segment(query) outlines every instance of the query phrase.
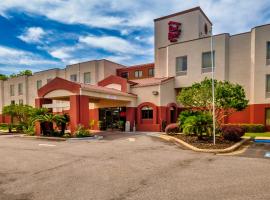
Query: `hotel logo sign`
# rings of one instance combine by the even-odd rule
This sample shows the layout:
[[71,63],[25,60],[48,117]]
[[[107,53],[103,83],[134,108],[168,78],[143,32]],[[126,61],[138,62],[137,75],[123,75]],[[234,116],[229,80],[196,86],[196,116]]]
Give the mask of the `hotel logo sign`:
[[171,20],[168,24],[169,29],[168,36],[168,40],[171,42],[177,42],[179,37],[180,37],[181,33],[181,23],[172,21]]

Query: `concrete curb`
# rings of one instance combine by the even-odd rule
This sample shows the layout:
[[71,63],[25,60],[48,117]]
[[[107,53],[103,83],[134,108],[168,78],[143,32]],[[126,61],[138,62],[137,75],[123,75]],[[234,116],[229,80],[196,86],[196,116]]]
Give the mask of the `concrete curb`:
[[32,136],[24,135],[20,135],[20,137],[32,139],[40,139],[54,141],[66,141],[67,139],[68,138],[53,137],[39,136]]
[[239,142],[228,148],[224,149],[201,149],[187,143],[182,140],[179,139],[171,136],[165,135],[159,135],[158,137],[167,141],[172,141],[180,144],[191,150],[195,151],[196,152],[213,153],[229,153],[234,151],[239,148],[239,147],[251,139],[249,138],[245,138],[243,139]]

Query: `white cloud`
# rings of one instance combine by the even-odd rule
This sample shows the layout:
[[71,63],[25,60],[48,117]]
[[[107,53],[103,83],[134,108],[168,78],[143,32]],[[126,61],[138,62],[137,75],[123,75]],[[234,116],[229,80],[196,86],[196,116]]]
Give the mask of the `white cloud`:
[[27,29],[22,35],[18,36],[18,38],[28,43],[40,43],[42,38],[45,34],[45,32],[42,28],[38,27],[31,27]]
[[[269,11],[269,0],[252,1],[242,0],[235,1],[233,0],[192,0],[188,1],[170,0],[147,0],[119,0],[115,1],[107,0],[68,0],[70,1],[32,0],[30,4],[28,0],[2,0],[0,3],[0,14],[7,16],[8,14],[7,10],[14,8],[24,11],[40,15],[44,15],[50,19],[69,24],[83,24],[98,27],[121,30],[130,27],[153,27],[153,19],[162,16],[200,5],[204,9],[206,13],[214,23],[216,33],[225,32],[237,33],[250,30],[251,27],[265,22],[265,13]],[[123,13],[120,17],[111,13]]]
[[142,49],[138,46],[135,44],[133,44],[126,40],[119,37],[111,36],[96,36],[91,35],[87,36],[81,37],[79,39],[79,42],[87,44],[87,45],[92,47],[99,48],[115,53],[123,53],[136,54],[138,55],[142,53],[141,51]]
[[1,64],[6,66],[6,68],[9,68],[9,66],[13,66],[17,65],[18,67],[23,65],[26,66],[36,66],[34,65],[41,66],[55,66],[60,64],[59,62],[43,58],[30,52],[25,51],[7,47],[3,46],[0,46],[0,62]]

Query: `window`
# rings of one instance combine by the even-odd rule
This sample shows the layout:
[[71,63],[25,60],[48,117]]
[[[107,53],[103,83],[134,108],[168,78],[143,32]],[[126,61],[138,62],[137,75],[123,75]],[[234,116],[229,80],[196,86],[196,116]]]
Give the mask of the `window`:
[[[210,72],[212,71],[211,67],[212,69],[211,53],[211,51],[207,52],[202,53],[202,71],[203,73]],[[214,50],[213,54],[214,68],[215,66],[215,52]]]
[[135,78],[141,78],[142,76],[142,71],[140,70],[136,71],[135,72]]
[[154,68],[150,68],[149,70],[148,68],[148,73],[149,77],[153,77],[154,75]]
[[121,75],[122,78],[128,78],[128,74],[129,76],[128,72],[122,72]]
[[14,96],[15,95],[14,90],[14,85],[10,85],[10,96]]
[[265,122],[266,126],[270,126],[270,109],[268,108],[266,109],[265,118]]
[[11,100],[11,105],[14,105],[15,104],[15,100]]
[[36,84],[37,90],[41,88],[42,86],[42,80],[37,80]]
[[267,51],[266,60],[267,58],[266,63],[268,65],[270,65],[270,41],[268,41],[267,44]]
[[181,57],[177,57],[176,60],[176,75],[178,76],[182,75],[186,75],[187,71],[187,56],[183,56]]
[[22,95],[23,93],[23,85],[24,84],[20,83],[18,85],[18,95]]
[[76,74],[72,74],[71,76],[70,74],[70,80],[74,82],[77,82],[77,75]]
[[270,96],[270,75],[268,75],[270,74],[266,75],[266,97],[269,98]]
[[84,83],[86,84],[90,84],[91,82],[91,73],[89,72],[85,72],[84,75]]
[[152,108],[148,106],[145,106],[141,109],[142,119],[153,119],[153,109]]
[[23,105],[23,99],[19,99],[19,104],[22,105]]
[[48,84],[52,79],[53,78],[48,78],[47,81]]

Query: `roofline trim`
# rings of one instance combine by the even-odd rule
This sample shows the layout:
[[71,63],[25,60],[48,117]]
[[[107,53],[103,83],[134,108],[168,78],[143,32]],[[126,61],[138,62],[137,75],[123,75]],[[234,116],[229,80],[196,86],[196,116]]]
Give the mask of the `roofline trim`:
[[176,16],[185,14],[191,12],[198,10],[202,13],[209,23],[212,25],[212,23],[205,13],[203,11],[199,5],[198,7],[196,7],[189,9],[179,12],[168,15],[154,19],[154,22],[162,20],[167,18],[174,17]]

